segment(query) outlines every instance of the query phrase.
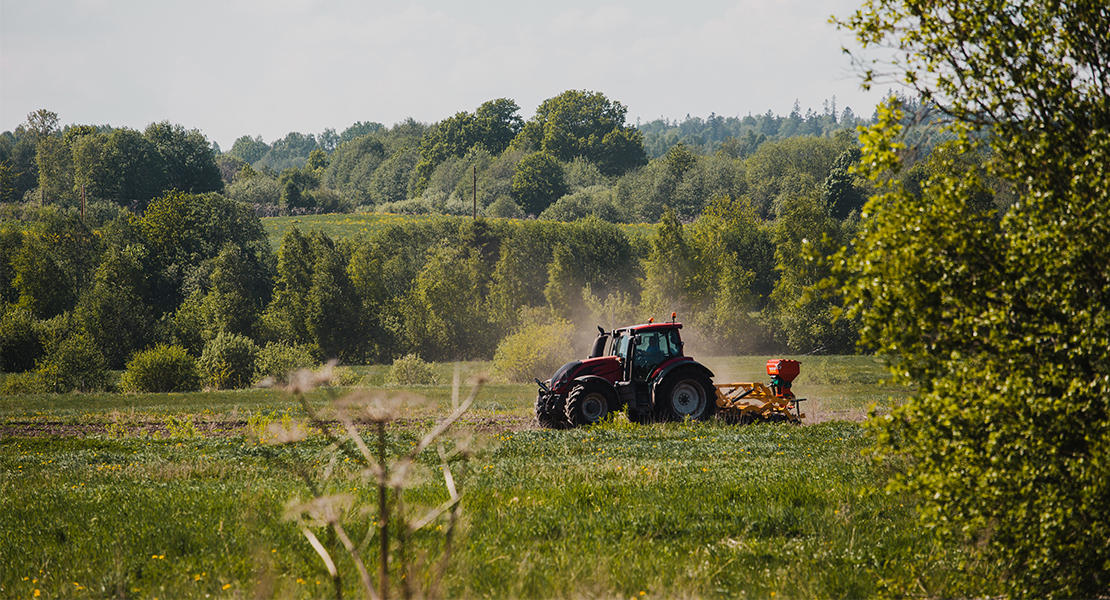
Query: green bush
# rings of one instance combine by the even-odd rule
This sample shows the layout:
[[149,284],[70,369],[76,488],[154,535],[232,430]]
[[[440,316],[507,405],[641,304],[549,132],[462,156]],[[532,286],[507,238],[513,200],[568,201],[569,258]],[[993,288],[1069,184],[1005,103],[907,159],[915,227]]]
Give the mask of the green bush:
[[501,218],[523,218],[525,215],[523,211],[515,201],[510,197],[506,195],[499,197],[485,209],[485,214],[490,217]]
[[414,354],[409,354],[394,361],[386,381],[390,384],[399,385],[429,385],[437,383],[431,364],[426,362]]
[[196,391],[200,389],[201,381],[196,360],[190,356],[184,347],[159,344],[153,348],[135,353],[128,362],[120,383],[120,390],[126,392],[151,392],[155,393]]
[[310,349],[302,345],[291,345],[280,342],[270,342],[258,352],[253,379],[257,382],[268,377],[273,379],[276,383],[283,384],[288,382],[288,376],[291,372],[304,368],[312,368],[316,362]]
[[503,339],[496,351],[493,361],[493,374],[512,383],[520,383],[532,381],[536,377],[543,379],[550,377],[559,367],[576,358],[576,351],[573,346],[574,330],[572,325],[565,321],[559,320],[553,323],[525,325],[517,332]]
[[108,384],[109,373],[103,353],[89,334],[82,329],[59,340],[49,342],[46,355],[39,361],[37,372],[41,376],[46,392],[63,393],[78,391],[82,392],[105,389]]
[[250,386],[253,381],[259,349],[253,341],[245,336],[237,334],[222,332],[215,338],[207,342],[198,364],[202,376],[207,384],[217,389],[236,389]]
[[36,360],[42,356],[44,350],[41,338],[36,330],[36,324],[34,316],[29,310],[23,308],[9,307],[0,318],[0,370],[7,372],[21,372],[33,369]]
[[361,383],[363,377],[349,367],[345,366],[340,366],[333,369],[332,381],[331,385],[339,387],[352,387]]
[[44,379],[40,373],[32,371],[20,373],[10,373],[4,376],[2,383],[0,383],[0,395],[15,395],[38,394],[47,392]]

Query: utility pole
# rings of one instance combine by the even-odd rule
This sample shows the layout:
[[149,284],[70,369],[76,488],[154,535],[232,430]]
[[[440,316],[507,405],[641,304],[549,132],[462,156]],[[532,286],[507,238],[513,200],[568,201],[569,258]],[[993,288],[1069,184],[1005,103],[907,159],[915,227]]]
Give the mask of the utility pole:
[[473,167],[473,210],[472,219],[476,221],[476,194],[477,190],[476,181],[476,164]]

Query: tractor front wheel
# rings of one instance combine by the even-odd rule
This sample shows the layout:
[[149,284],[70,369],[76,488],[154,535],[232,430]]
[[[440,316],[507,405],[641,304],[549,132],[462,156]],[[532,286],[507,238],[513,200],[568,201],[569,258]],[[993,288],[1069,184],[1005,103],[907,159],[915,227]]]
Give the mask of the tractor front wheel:
[[537,397],[535,409],[537,420],[541,427],[551,429],[566,429],[569,425],[566,419],[563,397],[555,394],[545,394],[541,391]]
[[675,421],[687,418],[700,421],[709,419],[715,413],[716,405],[714,388],[710,379],[695,369],[684,368],[669,374],[655,389],[655,416],[660,421]]
[[610,392],[606,387],[605,383],[594,380],[587,380],[576,385],[567,396],[566,408],[566,419],[574,426],[579,426],[592,424],[604,419],[610,411]]

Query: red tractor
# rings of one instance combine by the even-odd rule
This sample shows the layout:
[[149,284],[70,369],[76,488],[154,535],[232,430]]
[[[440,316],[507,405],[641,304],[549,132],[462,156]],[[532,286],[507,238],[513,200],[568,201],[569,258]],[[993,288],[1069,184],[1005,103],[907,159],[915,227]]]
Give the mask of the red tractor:
[[536,404],[536,416],[541,427],[561,429],[596,423],[612,413],[626,408],[629,420],[636,423],[690,419],[707,420],[719,412],[728,422],[749,423],[759,421],[799,423],[805,415],[799,412],[798,403],[804,400],[795,398],[789,387],[799,372],[798,361],[780,359],[768,361],[767,370],[772,379],[770,388],[759,383],[734,383],[713,385],[713,372],[684,354],[679,330],[683,327],[672,316],[671,323],[650,323],[626,327],[607,332],[601,326],[588,358],[563,365],[546,383],[536,379],[539,389]]
[[548,382],[536,381],[540,388],[536,404],[536,413],[541,427],[563,428],[594,423],[626,406],[629,419],[638,423],[685,419],[706,420],[715,414],[717,406],[712,371],[683,354],[683,345],[679,333],[683,324],[672,322],[637,325],[606,332],[601,328],[588,358],[566,364],[557,371]]

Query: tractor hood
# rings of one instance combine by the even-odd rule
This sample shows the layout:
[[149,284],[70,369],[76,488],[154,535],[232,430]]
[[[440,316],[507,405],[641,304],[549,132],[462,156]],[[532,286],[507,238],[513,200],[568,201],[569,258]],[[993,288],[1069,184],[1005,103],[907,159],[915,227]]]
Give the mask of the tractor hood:
[[567,393],[573,381],[578,378],[586,376],[597,376],[612,382],[616,381],[620,378],[621,368],[618,356],[605,356],[568,363],[559,368],[552,377],[550,386],[552,391],[560,394]]

